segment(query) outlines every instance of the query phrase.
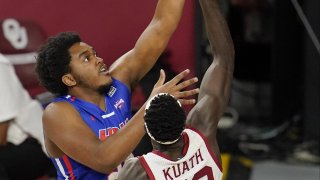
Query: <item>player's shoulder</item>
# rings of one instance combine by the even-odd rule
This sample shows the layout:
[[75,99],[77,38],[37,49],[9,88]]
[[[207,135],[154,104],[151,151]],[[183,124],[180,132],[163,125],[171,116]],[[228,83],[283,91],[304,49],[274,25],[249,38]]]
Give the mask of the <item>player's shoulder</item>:
[[202,135],[203,134],[199,131],[201,130],[199,130],[195,127],[188,125],[187,124],[184,130],[184,132],[188,133],[189,134],[198,134]]
[[123,168],[124,170],[125,168],[128,172],[132,173],[130,172],[134,172],[140,169],[141,168],[143,167],[141,165],[138,157],[132,157],[134,158],[130,158],[126,160],[124,165]]
[[[77,115],[77,112],[73,106],[69,103],[65,101],[60,101],[58,102],[53,102],[47,105],[44,110],[43,114],[43,118],[46,119],[56,119],[60,116],[64,116],[66,115],[70,116]],[[57,118],[52,118],[55,117]]]
[[71,111],[73,106],[69,103],[66,101],[58,101],[56,102],[52,102],[46,106],[44,110],[49,113],[62,112],[66,112]]
[[139,157],[134,157],[130,158],[125,161],[125,165],[130,166],[128,165],[132,166],[135,166],[136,164],[140,164],[139,159]]
[[125,163],[123,167],[119,173],[119,175],[118,180],[124,179],[123,180],[127,179],[131,179],[140,180],[148,179],[148,177],[142,166],[138,157],[133,157],[135,158],[129,158],[129,159],[125,161]]

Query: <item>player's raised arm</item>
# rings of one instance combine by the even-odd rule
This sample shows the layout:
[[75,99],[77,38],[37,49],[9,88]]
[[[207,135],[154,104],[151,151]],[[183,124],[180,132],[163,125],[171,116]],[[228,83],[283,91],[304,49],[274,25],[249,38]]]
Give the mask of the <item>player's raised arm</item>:
[[166,47],[173,33],[177,27],[181,17],[185,0],[158,0],[158,1],[154,15],[151,21],[147,27],[141,35],[137,41],[133,49],[128,52],[118,59],[110,68],[111,75],[116,78],[125,83],[127,86],[132,87],[137,84],[138,81],[150,70]]
[[220,157],[219,149],[216,140],[216,132],[219,119],[224,112],[229,100],[230,89],[233,76],[234,62],[234,51],[233,44],[226,21],[220,11],[217,0],[200,0],[200,2],[205,22],[208,39],[210,43],[213,56],[213,61],[207,70],[201,83],[197,105],[189,112],[187,119],[188,124],[200,130],[207,138],[216,155]]

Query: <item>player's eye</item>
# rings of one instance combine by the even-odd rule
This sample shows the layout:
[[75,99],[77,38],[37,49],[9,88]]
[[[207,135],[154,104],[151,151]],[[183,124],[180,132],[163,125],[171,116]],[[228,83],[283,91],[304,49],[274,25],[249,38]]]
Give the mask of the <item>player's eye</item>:
[[90,58],[89,56],[85,56],[84,58],[84,62],[89,62]]

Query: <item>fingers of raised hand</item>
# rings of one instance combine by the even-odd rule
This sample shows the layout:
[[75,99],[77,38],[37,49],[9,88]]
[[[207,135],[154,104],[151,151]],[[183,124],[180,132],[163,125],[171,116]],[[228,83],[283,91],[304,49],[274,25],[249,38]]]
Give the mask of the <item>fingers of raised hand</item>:
[[158,87],[164,84],[166,76],[164,70],[161,69],[160,71],[160,75],[158,80],[154,86],[154,87]]
[[177,75],[171,80],[168,82],[166,83],[171,84],[177,84],[178,83],[191,72],[189,71],[191,70],[187,69],[183,71]]
[[185,91],[183,91],[174,93],[173,96],[175,96],[179,101],[182,105],[191,105],[196,103],[196,100],[194,99],[185,99],[185,98],[196,94],[199,93],[199,88],[194,89]]
[[181,104],[182,105],[191,105],[196,103],[196,100],[194,99],[178,99],[178,100]]
[[181,90],[191,85],[196,83],[197,81],[198,83],[198,78],[196,77],[189,79],[182,82],[178,84],[177,84],[175,88],[177,89],[175,90]]
[[195,88],[197,89],[188,90],[179,92],[172,93],[172,95],[178,99],[179,99],[195,95],[195,94],[199,93],[199,88]]
[[198,78],[195,77],[190,79],[185,80],[181,82],[180,81],[187,76],[190,72],[191,71],[187,69],[180,73],[171,80],[164,84],[165,80],[165,74],[163,70],[161,70],[159,79],[155,85],[153,90],[150,96],[152,96],[158,93],[169,93],[181,101],[181,104],[186,105],[190,104],[194,104],[196,102],[195,99],[185,99],[185,98],[196,94],[200,91],[199,90],[198,88],[190,90],[183,90],[183,89],[188,87],[197,82],[198,82]]

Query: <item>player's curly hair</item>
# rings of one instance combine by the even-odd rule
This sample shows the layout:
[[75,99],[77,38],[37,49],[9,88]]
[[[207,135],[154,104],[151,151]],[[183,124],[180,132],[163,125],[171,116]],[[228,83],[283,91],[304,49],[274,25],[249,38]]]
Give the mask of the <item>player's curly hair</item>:
[[186,115],[184,109],[180,105],[176,99],[172,96],[168,94],[160,94],[151,99],[150,106],[146,110],[144,117],[145,122],[150,134],[154,137],[156,141],[166,142],[175,140],[179,138],[181,134],[185,127],[186,121]]
[[55,36],[48,39],[47,43],[40,47],[38,51],[38,55],[36,58],[36,67],[35,69],[39,80],[41,85],[45,87],[46,89],[54,94],[59,95],[65,95],[68,93],[68,89],[66,85],[61,81],[62,76],[67,73],[71,72],[69,64],[71,60],[71,56],[68,50],[73,45],[78,42],[81,42],[81,38],[77,33],[71,32],[63,32]]

